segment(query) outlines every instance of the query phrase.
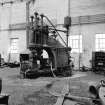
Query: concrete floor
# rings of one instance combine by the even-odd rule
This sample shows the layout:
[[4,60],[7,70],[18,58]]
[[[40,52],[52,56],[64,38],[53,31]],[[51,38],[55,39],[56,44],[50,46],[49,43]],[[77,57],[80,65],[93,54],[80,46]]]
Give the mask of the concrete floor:
[[[58,82],[58,78],[46,77],[42,77],[35,79],[20,79],[19,72],[19,68],[13,68],[5,67],[0,69],[0,77],[1,77],[3,82],[1,83],[3,84],[2,89],[2,93],[5,93],[10,95],[9,100],[9,105],[54,105],[54,103],[56,103],[58,97],[52,96],[57,93],[61,94],[61,92],[65,84],[69,82],[66,81],[68,80],[64,78],[60,78]],[[79,96],[86,96],[88,97],[89,95],[87,91],[88,91],[88,88],[89,84],[97,84],[101,79],[105,79],[105,75],[95,74],[92,72],[74,72],[74,74],[84,75],[86,76],[74,78],[70,79],[69,83],[70,87],[70,90],[71,94]],[[49,88],[45,86],[49,84],[53,81],[54,81],[52,86]],[[74,105],[67,101],[66,100],[65,105]],[[53,95],[51,94],[48,93],[53,93]]]

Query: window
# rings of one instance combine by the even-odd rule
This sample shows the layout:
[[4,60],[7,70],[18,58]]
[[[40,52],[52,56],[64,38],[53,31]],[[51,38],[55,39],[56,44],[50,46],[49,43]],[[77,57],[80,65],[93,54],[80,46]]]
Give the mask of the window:
[[73,36],[69,36],[69,46],[73,49],[71,51],[72,53],[75,52],[79,53],[80,52],[81,54],[82,50],[82,35],[71,35]]
[[16,38],[11,38],[10,41],[10,53],[18,53],[18,40],[20,39]]
[[101,51],[99,50],[105,51],[105,34],[96,34],[96,51]]

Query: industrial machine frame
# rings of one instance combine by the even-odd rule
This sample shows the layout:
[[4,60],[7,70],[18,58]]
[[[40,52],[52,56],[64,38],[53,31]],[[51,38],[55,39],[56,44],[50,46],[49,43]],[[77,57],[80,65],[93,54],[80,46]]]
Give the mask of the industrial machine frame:
[[[36,77],[45,74],[48,76],[49,75],[60,75],[58,74],[65,76],[69,76],[71,75],[71,71],[70,58],[70,53],[71,49],[72,48],[68,47],[68,41],[67,39],[67,43],[65,42],[61,36],[58,31],[66,33],[68,39],[68,27],[70,26],[66,24],[68,24],[68,19],[70,22],[70,18],[68,17],[66,18],[67,22],[65,24],[67,30],[57,30],[48,17],[42,14],[41,13],[40,17],[36,11],[34,14],[34,16],[31,16],[31,20],[29,23],[29,40],[28,47],[27,51],[22,52],[20,55],[20,74],[22,78],[27,77]],[[43,55],[43,50],[45,50],[47,52],[48,56],[48,58],[44,58]],[[46,18],[50,24],[50,26],[46,25],[43,18]],[[65,46],[59,41],[57,40],[57,36],[59,36],[65,45]]]

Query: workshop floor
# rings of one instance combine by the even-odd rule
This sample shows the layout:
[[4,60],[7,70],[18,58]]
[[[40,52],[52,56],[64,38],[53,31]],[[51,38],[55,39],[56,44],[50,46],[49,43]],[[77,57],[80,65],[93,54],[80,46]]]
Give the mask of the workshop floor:
[[[4,68],[0,68],[0,76],[2,79],[2,93],[5,93],[10,95],[9,100],[9,105],[54,105],[56,102],[58,98],[59,97],[54,96],[54,94],[58,93],[60,94],[65,84],[69,82],[67,82],[67,79],[63,78],[59,79],[59,81],[58,82],[57,78],[49,77],[42,77],[35,79],[20,79],[19,74],[19,68],[10,68],[6,67]],[[81,76],[79,77],[70,79],[69,83],[70,87],[70,90],[71,94],[79,96],[89,96],[88,91],[87,93],[89,84],[97,84],[101,79],[105,79],[105,76],[100,74],[95,74],[91,72],[87,71],[89,72],[74,72],[74,74],[77,74]],[[49,84],[53,81],[54,81],[52,86],[48,87],[48,83]],[[64,105],[71,105],[71,104],[67,102],[68,103]],[[80,75],[84,75],[83,77]]]

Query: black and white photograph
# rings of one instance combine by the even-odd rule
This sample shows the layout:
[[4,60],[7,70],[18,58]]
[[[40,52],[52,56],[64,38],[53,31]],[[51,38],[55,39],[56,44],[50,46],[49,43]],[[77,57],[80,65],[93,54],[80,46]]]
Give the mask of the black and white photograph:
[[105,105],[105,0],[0,0],[0,105]]

